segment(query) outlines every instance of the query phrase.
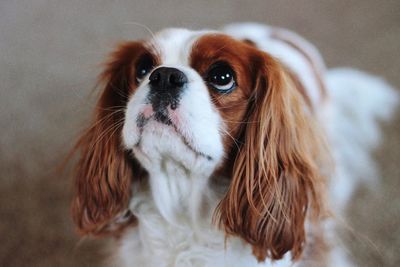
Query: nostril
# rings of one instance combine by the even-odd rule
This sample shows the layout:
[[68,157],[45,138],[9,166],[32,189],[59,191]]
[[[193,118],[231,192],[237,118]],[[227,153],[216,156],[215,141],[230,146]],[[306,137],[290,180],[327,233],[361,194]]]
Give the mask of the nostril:
[[150,75],[149,80],[151,84],[155,84],[159,83],[161,77],[159,76],[161,76],[160,72],[155,71]]
[[186,75],[185,75],[181,72],[177,72],[175,73],[171,73],[171,75],[169,79],[170,84],[173,85],[177,86],[181,86],[188,82]]

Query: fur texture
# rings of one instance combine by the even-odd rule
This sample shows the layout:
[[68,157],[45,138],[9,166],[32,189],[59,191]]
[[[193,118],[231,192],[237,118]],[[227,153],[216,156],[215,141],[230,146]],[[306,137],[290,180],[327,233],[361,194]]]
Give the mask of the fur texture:
[[[350,265],[346,256],[335,241],[335,225],[330,213],[343,211],[354,187],[365,175],[365,165],[373,167],[369,151],[376,146],[380,137],[376,119],[388,119],[396,103],[397,96],[387,84],[369,75],[352,70],[325,70],[323,62],[316,49],[300,36],[286,30],[253,24],[237,24],[228,26],[221,31],[190,31],[182,29],[167,29],[155,35],[150,41],[128,42],[117,49],[102,76],[105,87],[99,101],[93,123],[75,147],[81,154],[76,177],[76,193],[73,202],[73,217],[81,233],[94,235],[111,234],[119,236],[111,265],[123,266],[339,266]],[[154,100],[158,93],[149,75],[159,68],[179,70],[188,80],[174,97],[168,94],[157,102],[166,104],[161,110]],[[222,63],[233,70],[227,77],[234,78],[233,90],[224,94],[215,89],[210,79],[211,70]],[[144,61],[152,66],[143,77],[139,75]],[[164,85],[160,90],[173,90]],[[358,100],[355,104],[351,98],[358,96]]]

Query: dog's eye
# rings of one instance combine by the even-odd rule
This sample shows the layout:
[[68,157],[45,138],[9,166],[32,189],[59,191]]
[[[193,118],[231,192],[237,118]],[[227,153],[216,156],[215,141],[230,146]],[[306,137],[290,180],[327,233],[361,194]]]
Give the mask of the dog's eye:
[[141,57],[137,64],[136,69],[135,78],[138,84],[139,83],[140,83],[145,76],[152,70],[154,66],[154,62],[153,58],[149,55],[145,55]]
[[236,87],[235,74],[233,70],[228,64],[224,63],[219,63],[214,65],[213,65],[208,73],[207,77],[207,81],[214,89],[220,93],[229,93]]

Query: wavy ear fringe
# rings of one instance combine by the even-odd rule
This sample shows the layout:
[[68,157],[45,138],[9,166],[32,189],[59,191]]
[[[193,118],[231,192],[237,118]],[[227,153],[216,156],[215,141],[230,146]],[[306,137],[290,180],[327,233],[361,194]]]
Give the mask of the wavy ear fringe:
[[257,123],[243,125],[241,136],[241,146],[235,154],[230,187],[217,208],[215,215],[221,227],[225,229],[227,235],[239,236],[252,245],[254,254],[261,262],[267,257],[274,259],[281,259],[286,252],[290,251],[293,259],[298,259],[301,255],[305,241],[305,218],[311,214],[315,217],[319,216],[323,203],[320,193],[323,187],[324,179],[321,174],[322,155],[327,153],[320,134],[314,123],[312,113],[307,113],[305,104],[287,71],[277,61],[263,53],[254,59],[255,69],[259,72],[252,100],[249,104],[246,121],[257,121]]
[[101,76],[101,81],[106,85],[96,105],[95,115],[87,130],[81,137],[75,146],[74,151],[80,152],[80,158],[77,165],[75,176],[75,190],[72,205],[72,216],[80,233],[98,235],[110,232],[114,232],[121,227],[134,221],[133,215],[126,210],[131,196],[131,184],[133,180],[144,174],[137,163],[127,155],[121,144],[121,134],[124,118],[124,109],[128,96],[133,84],[131,84],[134,58],[144,49],[140,42],[128,42],[121,45],[112,55],[110,60]]

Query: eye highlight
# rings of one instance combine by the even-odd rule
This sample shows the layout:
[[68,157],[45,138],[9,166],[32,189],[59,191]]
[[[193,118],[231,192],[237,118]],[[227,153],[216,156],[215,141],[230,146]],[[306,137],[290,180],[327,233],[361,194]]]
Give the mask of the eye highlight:
[[139,60],[136,66],[135,79],[137,83],[140,83],[147,74],[153,69],[155,64],[154,60],[152,56],[148,54],[144,54]]
[[218,92],[221,93],[230,93],[232,90],[236,88],[235,74],[234,70],[226,63],[224,62],[220,62],[213,65],[208,72],[207,77],[207,81],[210,86]]

